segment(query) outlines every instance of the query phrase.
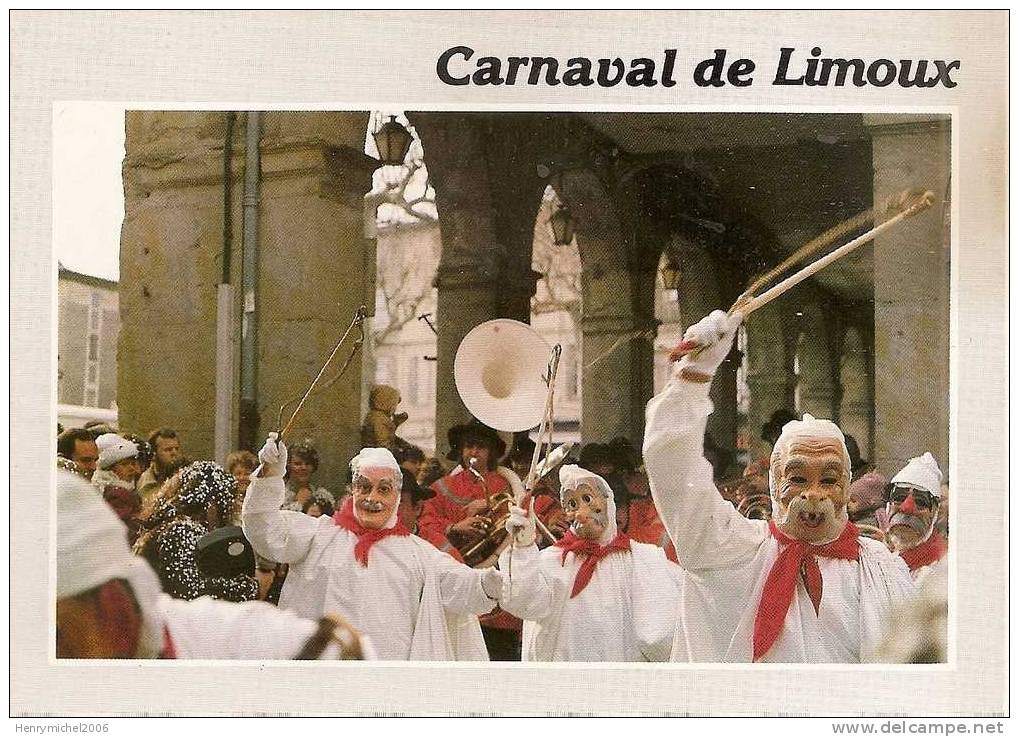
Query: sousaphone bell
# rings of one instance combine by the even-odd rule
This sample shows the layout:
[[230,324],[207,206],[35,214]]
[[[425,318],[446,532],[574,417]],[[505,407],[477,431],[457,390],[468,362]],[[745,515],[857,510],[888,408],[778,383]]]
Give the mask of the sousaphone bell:
[[[454,379],[459,395],[465,406],[480,422],[498,431],[515,432],[529,430],[542,423],[548,400],[549,386],[546,382],[551,348],[529,325],[510,319],[495,319],[476,326],[462,339],[454,360]],[[512,489],[491,495],[480,472],[472,467],[467,469],[482,485],[488,499],[488,509],[483,515],[489,520],[487,531],[482,539],[465,545],[460,551],[467,565],[478,568],[494,565],[500,554],[511,542],[505,526],[510,506],[517,502]]]

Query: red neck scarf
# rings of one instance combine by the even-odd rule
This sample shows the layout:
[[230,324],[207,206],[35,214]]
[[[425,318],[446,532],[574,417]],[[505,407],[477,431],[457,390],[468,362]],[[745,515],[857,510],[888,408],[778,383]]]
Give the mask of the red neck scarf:
[[163,647],[159,655],[159,659],[176,659],[176,650],[168,628],[164,624],[164,630]]
[[411,534],[400,520],[394,527],[374,530],[365,527],[355,518],[352,500],[348,498],[339,511],[334,514],[333,519],[336,525],[353,533],[358,539],[354,551],[356,560],[363,566],[367,568],[369,549],[376,543],[389,536],[407,536]]
[[798,577],[802,577],[816,613],[819,613],[823,588],[822,576],[816,560],[817,556],[849,560],[859,560],[858,528],[849,521],[839,537],[830,543],[818,546],[789,537],[780,531],[773,521],[769,521],[770,534],[778,541],[781,549],[767,577],[755,619],[753,642],[753,660],[757,660],[768,652],[779,636],[794,595]]
[[564,564],[568,553],[573,552],[579,557],[584,555],[584,559],[576,576],[570,598],[576,597],[587,585],[592,577],[598,562],[606,556],[616,552],[629,551],[631,547],[630,540],[624,533],[619,533],[614,539],[604,546],[600,546],[596,541],[579,538],[572,531],[568,531],[555,545],[562,550],[561,564]]
[[912,572],[921,568],[941,560],[947,552],[947,544],[938,531],[934,530],[928,539],[915,547],[902,551],[900,555]]

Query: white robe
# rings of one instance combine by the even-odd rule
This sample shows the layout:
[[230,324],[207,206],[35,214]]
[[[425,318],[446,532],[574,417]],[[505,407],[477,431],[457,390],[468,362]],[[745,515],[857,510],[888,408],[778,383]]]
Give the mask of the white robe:
[[912,577],[918,588],[923,585],[925,581],[935,575],[943,575],[947,581],[948,571],[948,556],[946,555],[939,560],[925,566],[919,567],[911,572]]
[[571,552],[562,563],[562,550],[553,546],[540,551],[533,545],[506,551],[500,557],[500,569],[510,575],[503,588],[502,608],[523,619],[522,661],[586,661],[619,662],[668,661],[675,630],[681,570],[666,558],[663,550],[657,546],[631,541],[631,552],[614,552],[600,560],[587,586],[573,599],[570,595],[583,558]]
[[[215,660],[230,659],[269,660],[292,659],[300,653],[308,641],[318,631],[318,621],[302,618],[264,602],[224,602],[205,596],[190,601],[173,598],[161,593],[156,601],[156,607],[169,633],[177,659],[194,659]],[[336,659],[342,654],[336,643],[330,643],[318,659]]]
[[[753,626],[764,583],[778,554],[780,544],[769,534],[767,522],[743,518],[716,490],[710,464],[702,457],[703,435],[712,406],[708,397],[709,385],[674,379],[648,405],[643,455],[657,509],[675,545],[679,564],[686,570],[672,660],[690,662],[750,662],[753,656]],[[911,596],[915,587],[904,562],[879,542],[861,536],[859,561],[816,558],[824,581],[820,614],[816,615],[803,582],[799,581],[781,633],[761,662],[855,663],[874,662],[891,608]]]
[[467,567],[416,536],[389,536],[371,546],[367,568],[353,557],[357,536],[335,524],[330,516],[314,518],[302,513],[279,510],[285,490],[281,478],[252,479],[245,499],[242,516],[243,531],[258,554],[291,565],[280,598],[280,607],[314,620],[327,613],[336,612],[369,637],[380,660],[488,660],[477,616],[491,611],[497,602],[488,598],[481,586],[481,571]]

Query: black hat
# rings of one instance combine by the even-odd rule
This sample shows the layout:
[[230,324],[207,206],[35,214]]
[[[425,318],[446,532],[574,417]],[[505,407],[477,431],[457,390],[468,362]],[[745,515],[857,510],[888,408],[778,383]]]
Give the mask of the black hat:
[[255,565],[255,556],[251,545],[244,535],[242,529],[237,526],[227,526],[215,530],[201,537],[197,542],[196,556],[198,569],[203,575],[211,577],[232,577],[240,575],[254,575]]
[[404,473],[401,490],[401,494],[410,492],[413,503],[417,503],[431,498],[435,496],[436,492],[430,488],[420,485],[414,477],[408,473]]
[[454,426],[448,430],[447,437],[450,449],[447,458],[453,461],[460,461],[460,453],[466,440],[471,438],[480,439],[488,445],[493,462],[503,457],[506,450],[505,442],[494,429],[483,424],[474,417],[470,422]]

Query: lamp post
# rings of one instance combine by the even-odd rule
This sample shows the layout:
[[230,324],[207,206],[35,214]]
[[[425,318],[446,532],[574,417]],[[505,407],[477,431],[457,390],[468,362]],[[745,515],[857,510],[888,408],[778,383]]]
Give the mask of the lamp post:
[[384,166],[399,166],[403,164],[413,140],[411,133],[400,123],[396,119],[396,115],[390,115],[389,120],[372,134],[379,154],[379,159]]

